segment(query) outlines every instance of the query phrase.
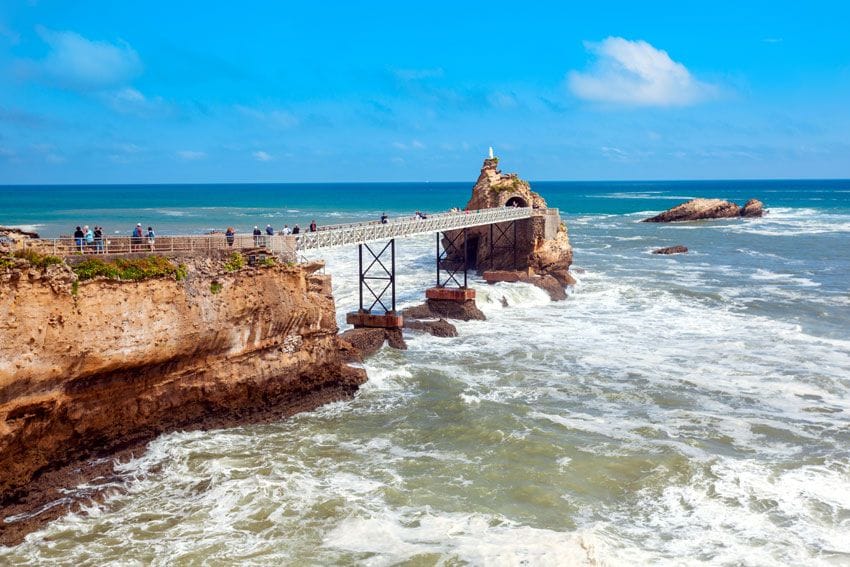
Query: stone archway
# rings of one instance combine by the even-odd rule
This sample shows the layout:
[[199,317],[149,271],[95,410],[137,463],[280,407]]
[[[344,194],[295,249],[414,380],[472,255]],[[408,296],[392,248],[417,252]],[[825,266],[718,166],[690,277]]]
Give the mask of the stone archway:
[[511,196],[505,203],[504,207],[527,207],[528,205],[526,201],[523,197],[517,196]]

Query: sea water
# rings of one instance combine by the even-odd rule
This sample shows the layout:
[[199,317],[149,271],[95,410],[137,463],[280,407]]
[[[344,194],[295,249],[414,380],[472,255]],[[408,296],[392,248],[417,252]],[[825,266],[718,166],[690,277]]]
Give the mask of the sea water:
[[[850,559],[850,181],[727,182],[533,183],[568,222],[578,282],[561,303],[528,284],[473,284],[488,321],[456,323],[461,336],[449,339],[410,333],[407,352],[386,348],[365,363],[370,378],[353,401],[335,403],[280,423],[160,436],[140,457],[120,467],[131,479],[105,501],[59,519],[15,547],[0,550],[0,564],[207,564],[526,565],[741,564],[840,565]],[[110,232],[127,233],[138,222],[156,227],[160,234],[285,224],[332,223],[464,206],[471,184],[442,184],[77,187],[0,187],[0,224],[28,225],[48,236],[70,233],[76,224],[102,224]],[[763,200],[770,211],[764,218],[656,225],[639,220],[696,196]],[[400,305],[417,304],[434,278],[433,236],[397,240]],[[357,304],[356,248],[319,252],[333,278],[339,323]],[[689,247],[687,255],[656,256],[651,249],[678,244]]]

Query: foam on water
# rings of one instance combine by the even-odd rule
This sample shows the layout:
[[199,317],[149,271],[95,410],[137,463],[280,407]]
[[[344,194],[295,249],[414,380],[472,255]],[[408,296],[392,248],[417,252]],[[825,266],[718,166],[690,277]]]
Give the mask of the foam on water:
[[[846,282],[824,268],[847,261],[840,249],[830,250],[829,263],[818,263],[809,242],[801,249],[754,232],[765,230],[763,221],[705,223],[688,230],[635,223],[632,215],[586,215],[570,226],[580,272],[567,302],[551,303],[546,293],[532,285],[472,283],[488,321],[457,322],[460,337],[447,339],[411,333],[406,352],[385,349],[365,363],[370,379],[356,397],[277,424],[210,432],[176,433],[158,438],[144,455],[122,467],[132,478],[102,504],[60,519],[15,548],[0,551],[4,564],[62,561],[70,563],[296,563],[560,565],[565,564],[837,564],[850,559],[850,339],[835,330],[849,318]],[[433,278],[433,239],[425,237],[399,240],[399,307],[420,303]],[[358,308],[356,251],[341,248],[326,254],[342,326],[345,312]],[[771,230],[801,230],[800,222],[840,227],[844,221],[798,211],[777,211]],[[660,259],[646,254],[647,246],[676,244],[685,234],[695,254]],[[826,240],[834,229],[800,236]]]

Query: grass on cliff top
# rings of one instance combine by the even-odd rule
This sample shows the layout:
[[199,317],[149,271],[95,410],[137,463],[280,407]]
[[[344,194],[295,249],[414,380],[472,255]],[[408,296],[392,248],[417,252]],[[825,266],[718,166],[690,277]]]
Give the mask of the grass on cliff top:
[[105,277],[109,279],[128,281],[138,281],[161,277],[172,277],[178,281],[186,278],[186,267],[182,264],[178,265],[161,256],[152,255],[144,258],[121,258],[109,261],[96,258],[87,259],[72,268],[77,275],[79,280],[83,281],[99,277]]
[[37,268],[44,269],[51,265],[63,264],[63,260],[59,257],[50,255],[42,254],[30,248],[24,249],[15,251],[12,255],[4,258],[0,258],[0,268],[5,268],[13,265],[12,258],[24,259],[32,266]]

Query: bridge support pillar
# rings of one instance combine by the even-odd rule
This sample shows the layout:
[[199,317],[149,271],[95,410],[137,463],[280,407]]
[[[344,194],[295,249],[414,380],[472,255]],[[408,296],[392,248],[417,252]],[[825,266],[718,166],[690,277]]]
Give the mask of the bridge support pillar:
[[[357,328],[373,328],[398,329],[403,326],[403,317],[396,313],[395,240],[391,239],[380,249],[371,247],[366,243],[358,245],[359,273],[359,311],[346,314],[346,322]],[[376,314],[372,311],[376,306],[382,307]],[[367,252],[364,264],[364,251]]]

